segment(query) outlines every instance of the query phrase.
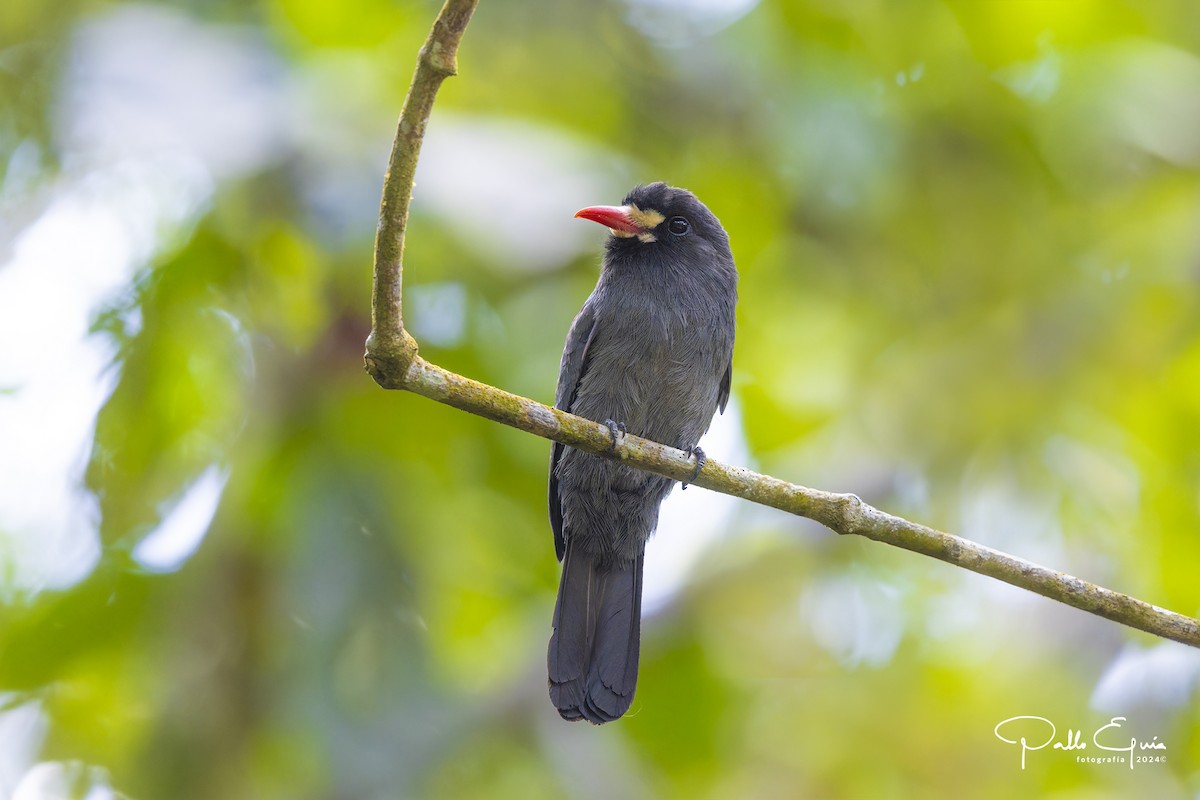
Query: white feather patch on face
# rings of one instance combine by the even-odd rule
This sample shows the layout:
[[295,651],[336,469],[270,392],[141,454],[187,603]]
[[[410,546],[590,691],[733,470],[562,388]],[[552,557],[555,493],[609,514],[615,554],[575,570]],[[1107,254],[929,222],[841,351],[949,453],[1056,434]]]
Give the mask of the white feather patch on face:
[[637,234],[613,228],[615,229],[610,229],[610,233],[615,236],[622,238],[630,238],[635,237],[640,241],[644,243],[648,243],[657,241],[656,235],[648,231],[644,231]]
[[657,242],[657,238],[651,231],[663,222],[665,218],[662,214],[652,209],[643,210],[635,205],[623,206],[625,212],[639,227],[643,228],[643,232],[635,233],[612,229],[614,235],[624,238],[629,238],[634,236],[643,243]]
[[635,205],[631,205],[627,207],[627,214],[641,227],[648,231],[654,229],[664,221],[665,216],[659,212],[652,209],[641,209]]

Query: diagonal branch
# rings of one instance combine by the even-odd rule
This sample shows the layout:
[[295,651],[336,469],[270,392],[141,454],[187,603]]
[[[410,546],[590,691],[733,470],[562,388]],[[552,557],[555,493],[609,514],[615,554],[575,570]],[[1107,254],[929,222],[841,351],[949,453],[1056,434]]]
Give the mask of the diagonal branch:
[[[454,74],[457,46],[478,0],[447,0],[424,46],[400,120],[385,182],[376,244],[372,332],[367,341],[366,369],[383,388],[404,389],[465,411],[601,456],[680,481],[687,479],[695,466],[691,456],[679,450],[631,435],[623,436],[614,447],[608,427],[453,373],[419,358],[416,342],[404,329],[401,312],[402,252],[414,171],[426,123],[437,91],[445,77]],[[1099,616],[1168,639],[1200,647],[1200,621],[958,537],[880,511],[851,494],[837,494],[804,487],[709,459],[694,484],[815,520],[839,534],[854,534],[925,555],[1005,582]]]

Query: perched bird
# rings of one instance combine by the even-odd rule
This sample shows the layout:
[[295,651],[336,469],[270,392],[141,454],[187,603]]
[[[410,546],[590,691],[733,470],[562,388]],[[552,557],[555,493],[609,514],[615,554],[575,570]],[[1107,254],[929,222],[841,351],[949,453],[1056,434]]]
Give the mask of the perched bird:
[[[575,215],[610,227],[598,282],[570,328],[561,362],[555,407],[610,426],[614,446],[624,431],[696,454],[695,479],[705,459],[696,444],[719,408],[723,412],[729,397],[735,328],[737,277],[727,235],[717,218],[692,193],[660,182],[634,188],[619,207],[599,206],[582,209]],[[656,527],[661,503],[672,487],[671,480],[555,443],[552,448],[549,479],[549,509],[557,555],[563,566],[548,655],[549,695],[564,719],[605,723],[621,717],[632,703],[638,670],[644,545]]]

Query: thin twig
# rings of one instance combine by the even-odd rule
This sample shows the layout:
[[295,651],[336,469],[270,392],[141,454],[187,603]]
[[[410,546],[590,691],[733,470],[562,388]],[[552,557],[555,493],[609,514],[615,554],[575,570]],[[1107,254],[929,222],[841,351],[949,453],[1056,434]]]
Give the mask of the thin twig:
[[[631,435],[624,436],[614,445],[608,427],[458,375],[418,357],[416,343],[404,330],[400,307],[403,239],[417,156],[436,91],[444,78],[455,73],[455,52],[477,0],[447,0],[422,51],[410,92],[403,109],[385,183],[376,246],[373,329],[367,344],[366,367],[383,388],[402,389],[572,447],[680,481],[689,478],[695,466],[692,457],[682,451]],[[1200,621],[952,535],[882,512],[851,494],[839,494],[806,488],[735,466],[724,465],[710,458],[693,484],[815,520],[838,533],[859,535],[941,560],[1005,582],[1105,618],[1168,639],[1200,647]]]

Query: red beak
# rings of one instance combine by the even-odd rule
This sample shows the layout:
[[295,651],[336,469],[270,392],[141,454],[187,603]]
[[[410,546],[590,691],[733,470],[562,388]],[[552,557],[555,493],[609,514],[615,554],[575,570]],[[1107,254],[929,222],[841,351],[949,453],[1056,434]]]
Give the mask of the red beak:
[[641,234],[646,230],[641,226],[630,216],[628,207],[600,206],[583,208],[574,215],[577,218],[587,219],[601,224],[615,231],[619,231],[631,235]]

